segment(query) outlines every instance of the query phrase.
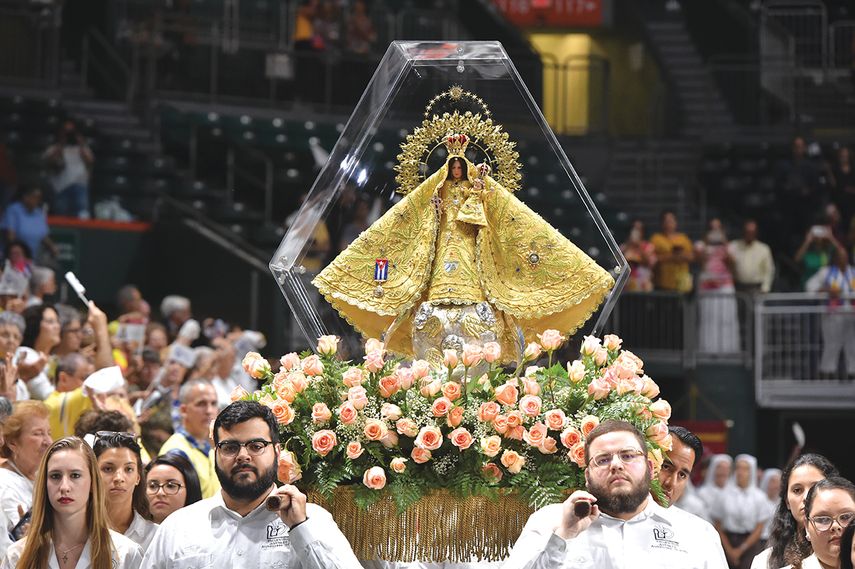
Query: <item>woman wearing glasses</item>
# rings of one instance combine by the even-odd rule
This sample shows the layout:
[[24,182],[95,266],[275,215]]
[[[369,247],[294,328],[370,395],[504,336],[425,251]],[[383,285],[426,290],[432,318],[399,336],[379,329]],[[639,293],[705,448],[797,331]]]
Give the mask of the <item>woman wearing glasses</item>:
[[105,489],[107,511],[111,529],[123,534],[146,549],[158,526],[150,521],[150,517],[144,483],[140,447],[134,434],[108,431],[99,431],[95,436],[93,447],[98,463],[98,467]]
[[800,564],[792,564],[791,569],[840,569],[839,561],[841,552],[841,536],[847,525],[855,519],[855,485],[847,479],[840,477],[830,477],[815,484],[808,493],[805,502],[805,514],[807,535],[812,545],[814,553]]
[[73,569],[77,568],[108,569],[138,569],[142,559],[142,552],[139,546],[123,536],[109,529],[104,504],[104,488],[97,471],[96,457],[90,447],[77,437],[68,437],[55,442],[50,446],[41,462],[35,485],[32,525],[27,536],[10,547],[0,562],[0,569],[24,568],[31,569]]
[[168,452],[149,463],[146,468],[146,490],[152,519],[155,523],[159,524],[174,511],[202,500],[201,488],[198,476],[191,463],[184,456],[177,452]]

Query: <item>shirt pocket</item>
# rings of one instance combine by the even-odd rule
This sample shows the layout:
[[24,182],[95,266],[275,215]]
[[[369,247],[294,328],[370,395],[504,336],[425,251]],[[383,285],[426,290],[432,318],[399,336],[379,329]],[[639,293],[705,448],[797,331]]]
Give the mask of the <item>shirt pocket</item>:
[[172,569],[214,569],[213,554],[194,554],[178,558],[173,560],[169,567]]

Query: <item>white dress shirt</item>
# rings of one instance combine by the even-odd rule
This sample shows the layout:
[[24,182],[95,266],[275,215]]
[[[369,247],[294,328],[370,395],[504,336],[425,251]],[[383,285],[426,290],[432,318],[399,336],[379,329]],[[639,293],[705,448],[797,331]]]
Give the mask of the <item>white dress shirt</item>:
[[742,240],[735,240],[729,244],[728,250],[734,262],[734,276],[737,283],[749,285],[759,285],[761,292],[769,292],[774,281],[775,267],[772,253],[768,245],[756,240],[749,244]]
[[768,513],[767,498],[759,489],[753,486],[742,488],[732,483],[724,491],[720,510],[722,517],[720,518],[722,529],[727,532],[738,533],[752,533],[758,524],[767,522]]
[[771,555],[772,548],[770,547],[765,549],[755,556],[751,564],[750,569],[768,569],[768,561]]
[[144,554],[158,529],[158,524],[143,518],[138,512],[134,511],[133,519],[127,530],[124,532],[124,536],[130,539],[141,546]]
[[180,569],[251,568],[262,567],[266,569],[362,569],[349,544],[326,509],[309,502],[306,511],[308,519],[291,530],[282,522],[277,513],[267,511],[263,502],[245,517],[227,508],[219,491],[214,496],[178,510],[165,519],[158,529],[144,556],[142,567],[146,569]]
[[[142,559],[142,552],[139,545],[120,534],[109,529],[114,549],[112,556],[112,569],[139,569]],[[15,569],[26,544],[26,538],[13,544],[8,550],[0,563],[0,569]],[[92,563],[90,541],[88,540],[85,544],[75,569],[89,569]],[[47,562],[47,569],[61,569],[52,543],[51,541]]]
[[4,468],[0,468],[0,506],[4,511],[7,524],[7,531],[9,531],[17,524],[20,519],[18,508],[19,504],[26,513],[32,507],[33,495],[34,482],[14,471]]
[[534,513],[529,519],[505,564],[503,569],[627,569],[634,568],[681,569],[727,569],[727,563],[718,534],[710,524],[693,515],[676,508],[662,508],[650,496],[643,511],[627,522],[602,513],[587,529],[573,539],[566,540],[553,533],[563,514],[563,504],[552,504]]

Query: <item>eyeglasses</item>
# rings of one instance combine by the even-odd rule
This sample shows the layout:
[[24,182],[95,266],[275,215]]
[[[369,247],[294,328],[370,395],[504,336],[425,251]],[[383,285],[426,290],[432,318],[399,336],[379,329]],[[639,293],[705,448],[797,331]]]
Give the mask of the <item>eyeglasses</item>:
[[640,457],[645,456],[643,452],[637,449],[632,448],[628,448],[612,453],[604,453],[594,456],[589,462],[590,465],[596,468],[604,468],[609,466],[613,461],[613,456],[618,456],[621,462],[627,465],[636,462]]
[[150,495],[155,495],[162,489],[164,494],[168,496],[176,495],[184,485],[178,483],[173,481],[168,481],[162,484],[161,484],[156,481],[148,481],[146,487],[146,493]]
[[240,451],[241,447],[245,447],[250,455],[255,456],[261,455],[272,442],[267,440],[259,439],[254,439],[243,443],[237,441],[229,440],[217,443],[217,448],[222,455],[226,457],[235,457]]
[[810,518],[810,521],[818,532],[822,532],[829,531],[836,521],[843,530],[855,517],[855,512],[844,512],[835,517],[829,516],[818,516]]

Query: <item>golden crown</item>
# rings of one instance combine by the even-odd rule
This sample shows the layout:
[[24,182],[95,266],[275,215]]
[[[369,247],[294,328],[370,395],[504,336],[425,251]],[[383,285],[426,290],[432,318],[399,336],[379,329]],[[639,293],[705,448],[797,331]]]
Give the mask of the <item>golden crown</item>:
[[453,155],[461,156],[463,155],[469,142],[468,138],[465,134],[455,133],[451,133],[446,136],[444,143],[450,156],[455,156]]

